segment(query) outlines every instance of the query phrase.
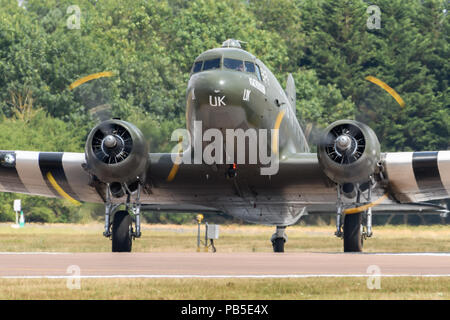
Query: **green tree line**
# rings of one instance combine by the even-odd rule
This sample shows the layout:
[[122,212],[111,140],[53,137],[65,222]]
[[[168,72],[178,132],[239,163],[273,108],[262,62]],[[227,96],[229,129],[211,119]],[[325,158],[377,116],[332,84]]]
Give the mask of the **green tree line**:
[[[288,73],[292,73],[297,84],[297,116],[306,129],[323,128],[337,119],[348,118],[361,120],[373,128],[379,137],[383,151],[444,150],[449,147],[449,27],[447,15],[447,2],[443,0],[387,0],[373,1],[351,0],[144,0],[127,1],[105,0],[26,0],[21,7],[16,0],[0,0],[0,149],[83,152],[85,140],[90,128],[101,119],[115,116],[136,123],[148,138],[152,152],[166,152],[171,150],[170,134],[173,129],[184,127],[186,86],[193,61],[203,51],[219,46],[226,39],[233,38],[245,41],[244,48],[264,61],[283,85]],[[101,207],[89,205],[74,207],[61,200],[10,194],[0,194],[0,220],[13,220],[12,199],[20,197],[28,209],[30,220],[76,222],[102,213]],[[369,75],[377,77],[396,90],[406,103],[403,108],[386,92],[364,79]],[[84,76],[103,71],[112,71],[114,76],[91,81],[70,91],[69,85]],[[371,4],[380,7],[380,28],[369,28],[367,22],[372,14],[366,10]],[[180,223],[192,219],[189,215],[162,215],[150,216],[152,221],[175,221]],[[79,7],[79,28],[73,28],[74,10],[67,10],[73,4]]]

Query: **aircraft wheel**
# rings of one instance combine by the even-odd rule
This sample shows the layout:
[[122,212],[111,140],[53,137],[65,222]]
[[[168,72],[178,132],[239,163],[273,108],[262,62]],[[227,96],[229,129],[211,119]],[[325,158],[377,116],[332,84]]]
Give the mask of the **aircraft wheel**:
[[284,238],[275,238],[272,242],[273,247],[273,251],[276,252],[284,252],[284,248],[285,240]]
[[131,235],[132,231],[132,224],[131,217],[127,211],[117,211],[114,216],[112,227],[112,252],[131,252],[132,244],[132,239]]
[[361,229],[362,219],[362,213],[356,213],[354,214],[349,214],[345,215],[343,230],[344,232],[344,252],[361,252],[363,247],[363,241]]

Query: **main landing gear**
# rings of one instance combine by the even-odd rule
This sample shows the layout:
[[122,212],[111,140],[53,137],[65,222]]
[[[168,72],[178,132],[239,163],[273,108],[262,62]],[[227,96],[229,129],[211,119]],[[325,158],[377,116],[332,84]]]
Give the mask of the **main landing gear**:
[[[116,204],[111,203],[112,191],[109,183],[106,190],[105,215],[105,230],[103,234],[106,237],[111,238],[112,242],[112,252],[131,252],[133,239],[141,237],[140,218],[140,211],[141,207],[140,198],[141,186],[139,183],[136,191],[131,192],[126,185],[122,185],[127,195],[127,199],[125,203],[126,209],[124,210],[116,210],[124,203]],[[111,224],[111,217],[114,213],[114,217]],[[133,219],[135,228],[133,230]],[[135,197],[131,200],[132,195]]]
[[131,252],[132,246],[133,231],[132,224],[132,220],[130,214],[128,214],[128,211],[123,210],[115,212],[114,219],[112,225],[112,252]]
[[[356,202],[352,204],[352,208],[345,209],[342,199],[342,194],[343,186],[338,185],[337,192],[338,196],[337,203],[336,230],[335,235],[338,237],[343,239],[344,252],[362,252],[364,240],[372,236],[373,235],[372,228],[372,209],[370,205],[371,201],[371,189],[372,185],[370,184],[367,190],[367,195],[358,187],[356,193]],[[362,206],[361,202],[361,196],[365,197],[367,204]]]

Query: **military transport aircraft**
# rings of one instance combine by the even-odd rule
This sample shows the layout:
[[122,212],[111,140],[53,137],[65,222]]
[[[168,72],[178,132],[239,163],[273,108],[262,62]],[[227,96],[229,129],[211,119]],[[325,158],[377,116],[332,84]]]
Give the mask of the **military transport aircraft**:
[[[253,55],[241,48],[239,41],[231,39],[224,42],[223,46],[202,53],[194,60],[186,96],[186,122],[190,140],[175,138],[180,151],[171,153],[149,153],[148,145],[139,129],[132,124],[118,119],[104,121],[94,127],[88,136],[84,153],[12,151],[0,151],[0,191],[54,197],[64,197],[78,201],[105,203],[105,229],[103,235],[112,239],[112,252],[130,252],[133,239],[141,237],[140,211],[160,210],[166,212],[208,212],[225,213],[249,222],[275,226],[276,230],[271,239],[274,252],[283,252],[287,237],[284,228],[295,223],[308,209],[318,205],[334,206],[336,214],[336,236],[343,238],[344,252],[362,251],[363,239],[372,236],[372,207],[400,205],[450,197],[450,151],[380,153],[379,141],[373,130],[363,123],[351,120],[339,120],[326,128],[317,147],[317,153],[311,153],[303,131],[296,117],[296,93],[293,78],[289,74],[285,91],[267,66]],[[251,163],[251,152],[259,151],[269,148],[270,161],[262,161],[261,155]],[[228,136],[230,130],[244,134],[244,157],[239,158],[239,135]],[[231,140],[238,142],[222,153],[217,147]],[[251,130],[265,130],[272,136],[253,135]],[[208,141],[212,141],[217,143],[208,149]],[[203,157],[209,150],[210,158]],[[124,204],[126,210],[118,210]]]

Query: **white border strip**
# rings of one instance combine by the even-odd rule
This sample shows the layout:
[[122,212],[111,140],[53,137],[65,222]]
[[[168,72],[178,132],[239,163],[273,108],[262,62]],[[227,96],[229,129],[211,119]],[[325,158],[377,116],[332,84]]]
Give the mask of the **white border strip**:
[[[333,252],[291,252],[300,254],[305,253],[313,253],[339,255],[345,255],[368,256],[386,255],[391,256],[446,256],[450,257],[450,252],[405,252],[391,253],[387,252],[385,253],[369,252],[355,253]],[[94,253],[107,254],[112,252],[43,252],[37,251],[35,252],[0,252],[0,255],[64,255],[87,254]],[[154,253],[162,253],[160,252],[135,252],[139,254],[144,253],[151,255]],[[229,254],[232,255],[233,253]]]
[[[276,279],[285,278],[334,278],[357,277],[374,277],[374,274],[302,274],[280,275],[153,275],[150,274],[146,275],[89,275],[81,276],[65,275],[45,276],[41,275],[31,276],[22,276],[18,275],[8,276],[0,276],[0,279],[101,279],[124,278],[148,278],[152,279],[169,278],[181,279],[186,278],[205,278],[218,279],[223,278],[227,279],[234,278],[240,278],[261,279],[272,278]],[[394,274],[378,275],[375,276],[384,277],[450,277],[450,274]]]

